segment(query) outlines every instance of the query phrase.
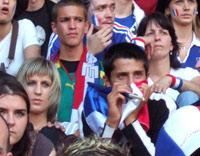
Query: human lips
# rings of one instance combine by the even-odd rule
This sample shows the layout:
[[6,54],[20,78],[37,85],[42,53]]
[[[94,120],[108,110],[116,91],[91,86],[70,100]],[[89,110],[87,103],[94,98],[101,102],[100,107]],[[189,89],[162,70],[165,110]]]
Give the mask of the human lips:
[[3,7],[1,10],[3,14],[8,14],[9,12],[9,11],[8,7]]
[[39,104],[43,101],[40,99],[35,98],[31,100],[33,101],[32,102],[35,104]]
[[72,32],[67,34],[69,37],[75,37],[79,34],[75,32]]
[[180,15],[185,18],[190,18],[191,16],[191,14],[182,14],[184,15]]

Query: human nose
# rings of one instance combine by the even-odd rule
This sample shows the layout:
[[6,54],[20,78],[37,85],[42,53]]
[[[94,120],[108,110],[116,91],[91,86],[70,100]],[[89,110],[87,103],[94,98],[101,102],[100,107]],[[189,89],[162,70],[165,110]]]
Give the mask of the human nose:
[[77,26],[76,25],[75,20],[70,20],[69,25],[70,28],[73,29]]
[[5,4],[8,4],[9,2],[9,0],[3,0],[4,5]]
[[156,41],[160,40],[160,33],[158,32],[157,31],[154,35],[154,40]]
[[114,11],[108,7],[106,10],[106,17],[114,17]]
[[39,84],[37,84],[35,88],[35,94],[41,94],[41,85]]
[[134,80],[134,78],[131,74],[128,79],[128,84],[127,82],[128,87],[130,87],[132,83],[136,82]]
[[189,5],[187,1],[185,1],[183,7],[185,9],[189,9]]
[[9,126],[13,126],[15,122],[14,117],[15,116],[11,113],[9,114],[7,114],[5,118],[5,119],[7,122]]

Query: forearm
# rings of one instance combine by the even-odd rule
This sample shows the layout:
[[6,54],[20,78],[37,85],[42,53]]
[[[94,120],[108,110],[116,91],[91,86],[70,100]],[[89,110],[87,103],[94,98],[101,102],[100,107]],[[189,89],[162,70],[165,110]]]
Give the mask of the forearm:
[[197,93],[197,94],[200,98],[200,86],[197,84],[191,81],[183,80],[183,84],[181,88],[180,87],[180,92],[187,91],[192,91],[196,93]]

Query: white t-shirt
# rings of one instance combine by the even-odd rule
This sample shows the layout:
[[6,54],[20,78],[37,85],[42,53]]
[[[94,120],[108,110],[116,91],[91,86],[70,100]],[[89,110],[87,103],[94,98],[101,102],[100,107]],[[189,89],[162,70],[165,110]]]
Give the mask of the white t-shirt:
[[23,19],[18,21],[19,25],[18,35],[16,45],[14,60],[9,64],[8,58],[11,40],[12,28],[10,31],[0,43],[0,63],[4,63],[6,68],[6,72],[12,75],[16,76],[17,73],[21,65],[23,64],[24,60],[24,49],[31,45],[39,45],[37,39],[35,27],[31,21],[27,19]]
[[[189,67],[185,68],[180,68],[176,70],[171,68],[170,74],[176,77],[179,77],[185,80],[191,81],[194,78],[198,76],[200,76],[200,73],[196,70]],[[178,95],[181,94],[178,91],[171,88],[168,88],[166,91],[166,95],[170,96],[172,99],[176,100]],[[152,78],[148,77],[148,84],[151,85],[155,83],[150,79]]]

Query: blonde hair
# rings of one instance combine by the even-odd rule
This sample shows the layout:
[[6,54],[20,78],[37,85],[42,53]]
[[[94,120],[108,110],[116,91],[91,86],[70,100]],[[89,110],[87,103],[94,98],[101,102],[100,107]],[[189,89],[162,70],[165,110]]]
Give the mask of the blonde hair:
[[[200,38],[200,18],[197,14],[196,17],[193,23],[193,30],[198,38]],[[200,6],[199,5],[199,7],[200,7]]]
[[26,90],[27,83],[32,76],[37,75],[45,75],[49,76],[52,82],[49,95],[48,97],[49,101],[49,106],[47,112],[47,121],[53,122],[56,118],[56,114],[59,106],[60,100],[61,89],[60,80],[59,74],[55,65],[51,62],[42,57],[37,57],[28,60],[23,64],[19,70],[17,77],[18,81],[21,82],[21,83]]
[[93,136],[83,138],[79,138],[78,140],[73,143],[67,148],[65,150],[61,155],[57,155],[60,156],[99,156],[129,156],[130,151],[129,148],[125,147],[121,147],[116,144],[112,143],[111,139],[107,139],[98,137],[97,135],[93,135]]

